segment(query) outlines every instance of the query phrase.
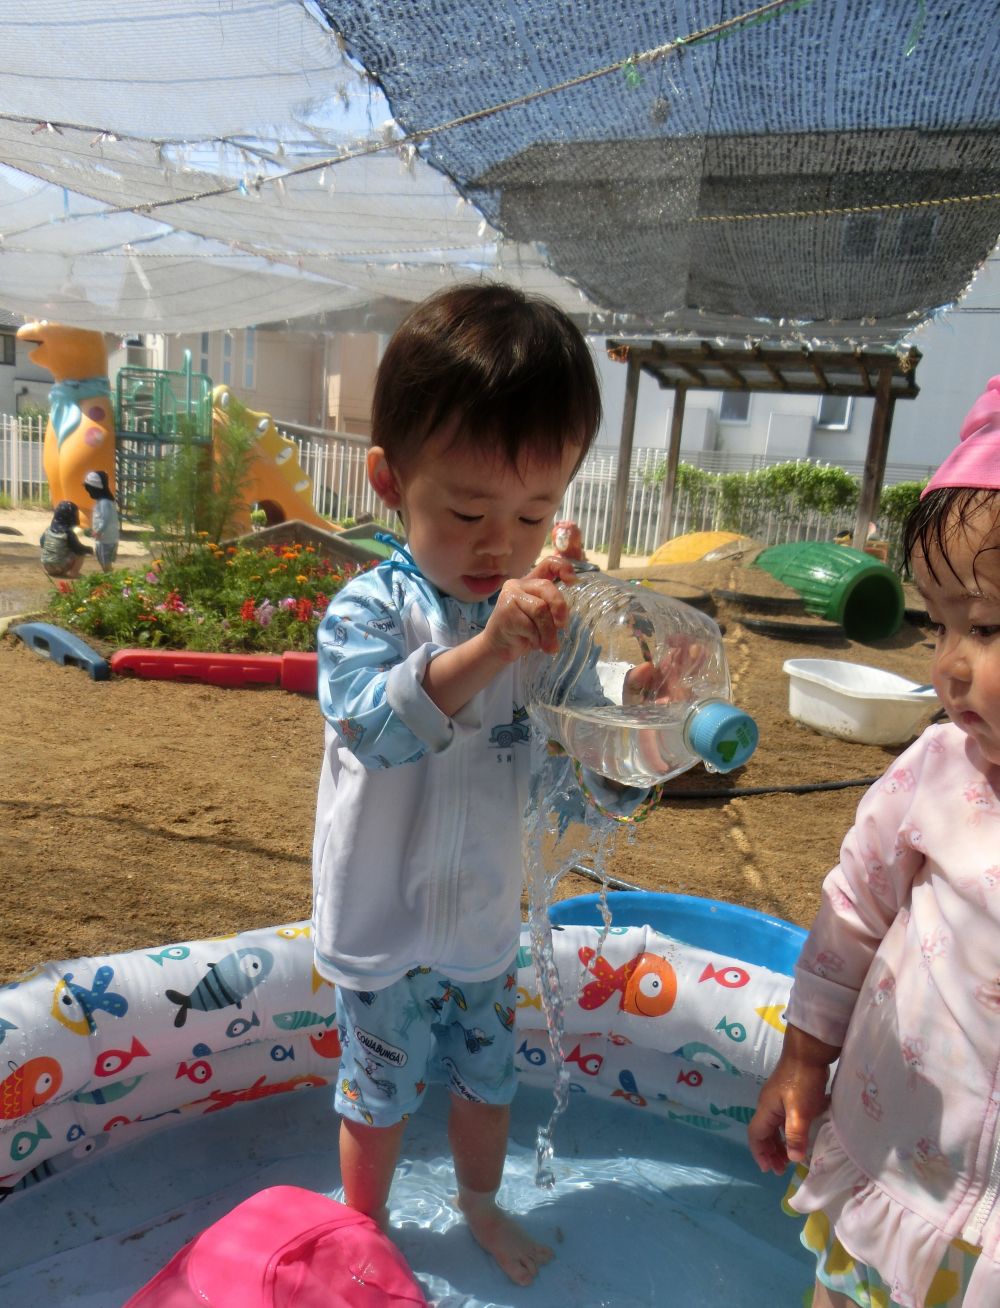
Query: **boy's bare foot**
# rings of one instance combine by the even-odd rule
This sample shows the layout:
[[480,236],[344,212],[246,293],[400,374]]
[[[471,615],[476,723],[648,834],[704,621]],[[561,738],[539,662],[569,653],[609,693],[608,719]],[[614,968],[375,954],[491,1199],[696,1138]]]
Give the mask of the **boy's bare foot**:
[[460,1189],[455,1203],[466,1218],[470,1231],[479,1244],[494,1257],[500,1267],[516,1284],[527,1286],[533,1281],[540,1267],[554,1258],[554,1251],[531,1238],[525,1230],[497,1205],[493,1194],[482,1194]]

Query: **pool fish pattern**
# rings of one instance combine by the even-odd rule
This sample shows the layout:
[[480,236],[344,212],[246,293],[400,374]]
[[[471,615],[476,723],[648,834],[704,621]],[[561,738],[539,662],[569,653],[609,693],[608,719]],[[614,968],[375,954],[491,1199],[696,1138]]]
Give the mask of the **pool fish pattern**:
[[[317,982],[309,922],[257,929],[222,940],[187,941],[147,950],[44,964],[0,988],[3,1075],[0,1079],[0,1199],[15,1200],[19,1192],[120,1145],[187,1119],[303,1088],[337,1085],[341,1049],[332,983]],[[567,926],[554,933],[556,961],[566,1002],[566,1057],[572,1091],[617,1101],[713,1132],[741,1132],[779,1052],[790,977],[673,941],[648,927],[614,927],[603,941],[595,927]],[[552,1084],[554,1064],[525,926],[505,1005],[497,1004],[496,1023],[515,1027],[515,1063],[524,1081]],[[491,1032],[465,1020],[464,1039],[485,1048]],[[454,985],[438,997],[463,1014],[464,993]]]
[[[597,928],[566,925],[554,934],[555,956],[564,1002],[566,1032],[563,1043],[571,1093],[610,1098],[708,1131],[742,1133],[753,1113],[759,1088],[778,1058],[785,1025],[783,1017],[792,978],[777,972],[675,941],[648,927],[612,927],[601,947]],[[521,943],[516,994],[518,1034],[514,1061],[522,1080],[539,1085],[552,1084],[556,1070],[530,950]]]

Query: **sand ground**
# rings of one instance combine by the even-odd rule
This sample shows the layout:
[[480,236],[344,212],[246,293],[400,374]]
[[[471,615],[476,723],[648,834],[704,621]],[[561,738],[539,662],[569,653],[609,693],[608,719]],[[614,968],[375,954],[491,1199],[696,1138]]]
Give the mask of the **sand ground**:
[[[308,916],[310,903],[309,856],[323,723],[313,700],[276,689],[228,690],[207,686],[115,678],[103,683],[38,656],[10,634],[0,637],[0,731],[5,759],[0,782],[0,840],[5,874],[0,884],[0,983],[38,962],[218,935]],[[744,904],[807,926],[814,912],[822,878],[835,859],[866,780],[880,774],[902,749],[857,744],[821,735],[789,718],[785,658],[846,658],[926,681],[930,643],[927,631],[909,621],[891,638],[862,646],[830,630],[822,640],[778,639],[749,629],[741,607],[716,599],[715,616],[724,626],[735,699],[757,719],[762,742],[745,767],[724,777],[694,769],[673,781],[659,810],[620,838],[607,868],[615,878],[645,888],[688,893]],[[0,512],[0,525],[21,533],[0,532],[0,617],[42,609],[52,586],[38,565],[37,539],[48,515],[29,514],[24,531],[10,512]],[[657,575],[709,591],[745,588],[753,574],[740,559],[714,564],[673,565]],[[557,896],[591,892],[594,884],[573,873],[558,883]],[[142,542],[128,541],[128,556],[142,559]]]

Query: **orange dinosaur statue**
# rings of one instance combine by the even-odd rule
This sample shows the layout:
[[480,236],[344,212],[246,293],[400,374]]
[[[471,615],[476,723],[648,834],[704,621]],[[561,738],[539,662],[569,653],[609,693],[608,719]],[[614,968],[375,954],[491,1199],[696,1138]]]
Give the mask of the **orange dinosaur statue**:
[[92,500],[84,488],[83,478],[89,470],[105,471],[113,495],[115,472],[115,419],[108,378],[108,359],[104,336],[99,332],[42,321],[22,325],[17,332],[18,338],[37,344],[28,357],[52,373],[54,384],[50,391],[50,410],[44,439],[43,464],[53,504],[65,499],[77,504],[83,525],[90,526]]
[[270,415],[250,410],[233,395],[228,386],[218,385],[212,391],[213,434],[231,421],[243,422],[256,436],[252,460],[244,490],[248,502],[242,508],[237,521],[239,530],[249,531],[251,506],[255,503],[264,511],[269,526],[288,520],[298,520],[328,531],[338,529],[314,510],[311,498],[311,482],[301,466],[296,443],[280,433]]

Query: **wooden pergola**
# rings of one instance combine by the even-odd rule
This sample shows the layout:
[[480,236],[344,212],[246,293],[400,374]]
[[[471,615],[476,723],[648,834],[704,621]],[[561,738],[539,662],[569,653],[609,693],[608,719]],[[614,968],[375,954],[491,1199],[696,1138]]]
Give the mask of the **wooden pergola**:
[[883,480],[895,401],[917,397],[916,370],[921,354],[913,347],[900,352],[874,348],[814,350],[806,347],[722,346],[705,341],[627,341],[610,339],[606,343],[608,358],[628,365],[609,545],[608,567],[619,567],[623,539],[639,380],[644,372],[675,392],[659,522],[670,522],[679,456],[686,397],[690,390],[733,391],[778,394],[807,394],[873,398],[874,405],[853,540],[854,547],[863,549],[871,520],[875,517]]

